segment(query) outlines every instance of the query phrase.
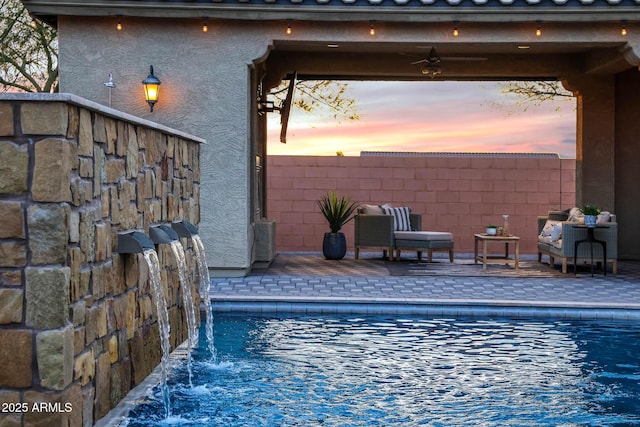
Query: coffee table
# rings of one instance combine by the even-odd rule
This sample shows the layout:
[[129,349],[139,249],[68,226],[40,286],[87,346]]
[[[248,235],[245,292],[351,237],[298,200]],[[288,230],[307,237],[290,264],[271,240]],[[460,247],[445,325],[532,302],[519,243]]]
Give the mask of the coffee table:
[[[488,264],[513,264],[515,269],[519,269],[519,245],[520,237],[514,235],[504,236],[498,236],[483,234],[474,234],[475,241],[474,248],[474,263],[478,263],[479,260],[483,265],[483,270],[486,270]],[[504,243],[504,256],[487,255],[487,245],[491,242]],[[509,252],[509,243],[514,243],[515,249],[514,257],[510,257]],[[482,252],[480,255],[477,248],[480,242],[482,245]]]

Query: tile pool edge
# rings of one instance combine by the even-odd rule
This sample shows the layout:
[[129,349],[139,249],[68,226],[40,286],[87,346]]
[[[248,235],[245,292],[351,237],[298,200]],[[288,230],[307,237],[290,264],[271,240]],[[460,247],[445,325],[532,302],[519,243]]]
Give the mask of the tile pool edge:
[[455,316],[492,316],[521,318],[526,317],[545,318],[586,319],[640,320],[640,304],[604,303],[593,303],[498,300],[429,300],[384,298],[379,299],[356,300],[348,298],[290,298],[279,296],[271,298],[213,298],[211,306],[214,313],[240,312],[244,313],[305,314],[349,314]]

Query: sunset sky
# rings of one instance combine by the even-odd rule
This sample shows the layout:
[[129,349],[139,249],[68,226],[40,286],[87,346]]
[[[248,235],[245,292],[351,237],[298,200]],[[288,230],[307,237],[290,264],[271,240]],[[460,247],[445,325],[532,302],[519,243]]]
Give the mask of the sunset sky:
[[565,158],[575,158],[575,135],[576,123],[575,100],[547,104],[542,106],[530,106],[526,112],[516,106],[516,97],[501,93],[499,83],[491,82],[350,82],[345,96],[355,99],[359,120],[338,122],[325,115],[310,114],[295,109],[291,111],[286,144],[279,143],[280,115],[275,113],[269,115],[268,155],[336,155],[337,150],[348,156],[359,156],[361,151],[437,151],[460,152],[533,152],[556,153]]

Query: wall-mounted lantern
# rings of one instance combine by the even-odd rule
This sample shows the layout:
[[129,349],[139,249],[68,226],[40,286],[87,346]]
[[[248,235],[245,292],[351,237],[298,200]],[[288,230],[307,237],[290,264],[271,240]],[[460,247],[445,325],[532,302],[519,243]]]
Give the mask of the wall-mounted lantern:
[[159,92],[159,86],[161,82],[154,74],[153,66],[151,64],[149,75],[142,82],[144,87],[145,97],[146,102],[150,105],[150,111],[153,112],[153,108],[155,104],[158,100]]

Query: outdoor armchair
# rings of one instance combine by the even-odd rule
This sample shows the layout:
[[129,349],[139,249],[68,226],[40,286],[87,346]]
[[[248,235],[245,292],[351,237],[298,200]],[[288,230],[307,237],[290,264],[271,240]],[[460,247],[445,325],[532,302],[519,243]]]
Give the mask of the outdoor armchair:
[[[360,209],[354,219],[354,232],[355,258],[358,259],[360,249],[365,248],[375,248],[383,250],[383,257],[390,257],[393,259],[396,243],[394,235],[394,219],[392,215],[376,214],[364,214],[362,209]],[[410,213],[410,218],[411,230],[421,230],[422,219],[420,214]]]
[[[553,267],[556,261],[560,261],[562,265],[562,272],[567,274],[567,266],[574,263],[576,257],[578,263],[592,262],[591,257],[593,248],[593,263],[600,263],[604,255],[600,244],[588,243],[579,245],[577,255],[575,251],[575,242],[586,239],[588,231],[585,226],[567,221],[557,221],[556,229],[557,235],[544,236],[543,230],[550,225],[548,216],[539,216],[538,221],[538,261],[542,263],[542,256],[546,254],[549,258],[549,264]],[[611,263],[613,274],[617,273],[617,245],[618,229],[615,215],[611,214],[610,219],[593,230],[595,239],[606,243],[606,258],[605,263]]]

